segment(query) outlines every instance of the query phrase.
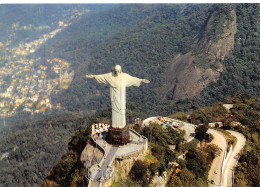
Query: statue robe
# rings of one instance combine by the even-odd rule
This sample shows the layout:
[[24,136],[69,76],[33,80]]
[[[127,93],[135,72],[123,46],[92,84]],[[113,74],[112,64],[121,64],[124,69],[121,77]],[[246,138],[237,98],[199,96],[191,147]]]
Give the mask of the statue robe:
[[125,118],[126,110],[126,87],[135,86],[139,87],[142,81],[143,80],[129,75],[125,73],[121,73],[117,76],[112,73],[106,73],[108,74],[94,75],[94,78],[100,83],[108,84],[110,87],[110,94],[112,106],[112,127],[115,128],[124,128],[126,124],[126,116]]

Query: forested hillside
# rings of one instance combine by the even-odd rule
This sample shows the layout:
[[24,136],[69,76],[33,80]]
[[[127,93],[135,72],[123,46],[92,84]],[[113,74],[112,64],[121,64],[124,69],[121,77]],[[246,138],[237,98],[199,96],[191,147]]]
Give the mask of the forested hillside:
[[[208,128],[203,125],[196,128],[196,138],[190,142],[182,144],[184,141],[183,134],[176,131],[171,128],[165,128],[155,123],[148,126],[133,125],[133,128],[143,135],[147,137],[149,141],[149,147],[144,160],[137,160],[133,166],[127,179],[122,179],[112,185],[117,187],[122,186],[148,186],[155,176],[157,171],[162,176],[165,170],[168,174],[168,181],[166,186],[208,186],[208,173],[214,158],[221,152],[218,146],[214,144],[209,144],[205,143],[205,133]],[[207,123],[215,121],[220,121],[224,123],[222,129],[215,128],[227,135],[227,129],[241,132],[246,137],[247,141],[246,145],[241,155],[235,174],[235,186],[259,186],[259,172],[256,171],[259,166],[259,121],[259,98],[243,94],[226,98],[223,102],[219,102],[207,107],[198,109],[193,111],[190,116],[183,114],[181,120],[191,120],[196,124]],[[89,181],[85,178],[87,172],[80,160],[80,154],[88,139],[89,128],[78,131],[70,139],[68,146],[69,151],[61,157],[60,161],[56,163],[45,179],[43,186],[81,186]],[[222,104],[229,103],[232,107],[229,112]],[[238,140],[231,139],[233,136],[227,136],[230,145]],[[186,155],[185,159],[177,159],[178,155],[184,153]],[[176,145],[176,149],[171,149],[169,145]],[[241,122],[241,125],[234,125],[234,122]],[[201,128],[206,128],[205,132],[200,131]],[[198,142],[201,141],[201,146],[197,147]],[[179,116],[175,114],[170,117]],[[171,165],[174,161],[175,166]]]
[[[4,186],[30,186],[42,184],[43,180],[56,162],[60,160],[61,156],[67,152],[67,145],[71,136],[78,130],[90,128],[89,124],[96,121],[105,121],[110,122],[112,113],[111,109],[103,109],[105,110],[100,110],[92,115],[86,116],[79,115],[78,113],[55,113],[52,115],[46,117],[42,116],[32,118],[30,117],[22,118],[12,125],[4,127],[0,127],[0,169],[1,167],[0,176],[0,184]],[[133,104],[128,106],[127,115],[127,123],[133,123],[135,118],[140,117],[144,119],[145,115],[139,112],[137,108]]]
[[[247,93],[259,95],[259,46],[258,42],[259,38],[259,4],[215,5],[203,5],[117,5],[96,15],[88,15],[61,33],[53,40],[49,42],[48,49],[45,48],[46,56],[56,56],[67,59],[74,64],[77,73],[69,89],[53,96],[53,101],[62,103],[65,108],[72,111],[95,110],[109,105],[109,92],[106,87],[98,85],[95,81],[85,79],[85,75],[90,73],[95,74],[110,72],[115,64],[120,64],[125,72],[137,77],[149,79],[151,83],[147,85],[143,85],[139,88],[129,88],[127,92],[129,100],[136,103],[140,109],[144,110],[147,114],[170,113],[180,110],[187,111],[221,99],[230,94]],[[209,85],[193,98],[179,101],[174,105],[170,94],[164,99],[158,96],[159,90],[165,82],[165,73],[172,59],[178,54],[184,54],[191,50],[198,49],[196,42],[206,35],[213,44],[223,35],[222,30],[225,26],[235,19],[233,13],[235,13],[237,30],[235,35],[234,49],[225,55],[224,59],[218,61],[214,64],[203,55],[195,51],[193,54],[197,59],[194,66],[210,68],[214,70],[221,67],[219,77],[211,83],[207,81]],[[184,76],[189,77],[189,72],[184,72]],[[205,30],[206,24],[211,29]],[[183,79],[179,79],[178,83],[182,83]],[[208,77],[201,77],[202,81]],[[190,95],[185,92],[181,94]],[[174,88],[169,92],[174,92]],[[137,103],[145,103],[140,105]]]
[[144,104],[142,109],[145,108],[146,112],[155,114],[159,112],[165,112],[164,108],[169,106],[167,101],[160,100],[158,96],[158,90],[165,80],[164,73],[168,64],[177,53],[186,53],[194,41],[210,13],[210,5],[164,5],[119,5],[93,17],[87,16],[78,23],[73,25],[64,32],[57,36],[56,40],[49,44],[50,50],[54,53],[47,53],[46,56],[51,55],[57,55],[60,57],[66,58],[71,62],[78,64],[78,72],[70,88],[52,99],[62,103],[68,110],[81,110],[90,109],[95,110],[98,108],[106,107],[109,102],[108,89],[97,84],[92,80],[87,80],[84,78],[86,73],[105,73],[111,71],[115,64],[121,64],[123,71],[137,77],[149,79],[152,82],[148,85],[143,85],[139,88],[129,88],[127,92],[129,100],[137,103],[141,103],[141,97]]
[[60,159],[61,155],[65,153],[67,148],[66,147],[68,140],[77,129],[86,125],[86,119],[76,115],[63,114],[62,116],[49,117],[43,120],[28,120],[20,121],[13,126],[9,127],[1,128],[0,150],[2,154],[0,159],[1,173],[0,182],[1,186],[32,186],[41,184],[43,179],[56,161]]
[[199,103],[203,104],[203,99],[206,102],[212,102],[220,100],[229,95],[234,95],[237,93],[246,93],[254,95],[259,96],[260,90],[260,68],[259,59],[260,49],[259,42],[260,38],[259,33],[260,25],[259,21],[260,15],[260,8],[259,4],[240,4],[236,6],[237,24],[237,33],[235,36],[235,47],[233,53],[229,54],[223,63],[224,67],[223,71],[220,75],[219,80],[215,83],[210,84],[202,93],[201,96],[202,100],[199,100]]

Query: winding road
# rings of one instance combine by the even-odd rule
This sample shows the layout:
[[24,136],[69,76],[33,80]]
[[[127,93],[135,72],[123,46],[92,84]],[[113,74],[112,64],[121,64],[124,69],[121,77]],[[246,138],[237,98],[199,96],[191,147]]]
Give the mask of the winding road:
[[245,145],[246,141],[246,139],[241,133],[234,131],[227,131],[229,132],[234,136],[237,138],[237,142],[233,149],[231,154],[224,168],[223,177],[222,181],[223,179],[222,186],[225,187],[232,187],[232,177],[233,169],[236,165],[238,160],[236,159],[239,157],[235,156],[242,150]]
[[[221,173],[222,167],[222,166],[225,154],[225,151],[227,147],[227,141],[224,135],[220,132],[216,130],[212,129],[208,129],[207,133],[209,133],[213,135],[214,137],[211,143],[214,144],[215,144],[222,150],[219,156],[216,157],[213,161],[211,167],[209,171],[208,179],[211,183],[212,179],[214,182],[214,184],[209,184],[209,186],[220,186],[221,184],[221,177],[222,171]],[[219,172],[215,173],[213,173],[217,170]]]
[[[216,157],[213,161],[208,175],[209,185],[211,187],[219,186],[226,187],[231,187],[233,182],[232,180],[233,168],[236,166],[237,162],[237,155],[243,148],[245,144],[246,140],[246,139],[241,133],[234,131],[227,131],[229,132],[234,136],[237,138],[237,142],[235,146],[234,146],[230,155],[227,159],[226,161],[225,159],[227,152],[226,153],[228,143],[226,138],[225,135],[218,131],[213,129],[208,129],[207,133],[208,133],[212,134],[214,138],[213,139],[211,143],[216,145],[222,150],[219,156]],[[193,124],[182,122],[184,124],[181,128],[181,129],[186,131],[186,133],[184,137],[188,142],[192,140],[194,136],[195,130],[195,128]],[[152,121],[157,120],[158,117],[153,117],[145,119],[144,122],[145,125],[149,125],[149,122]],[[225,162],[224,167],[222,169],[224,161]],[[211,181],[215,181],[212,185]]]

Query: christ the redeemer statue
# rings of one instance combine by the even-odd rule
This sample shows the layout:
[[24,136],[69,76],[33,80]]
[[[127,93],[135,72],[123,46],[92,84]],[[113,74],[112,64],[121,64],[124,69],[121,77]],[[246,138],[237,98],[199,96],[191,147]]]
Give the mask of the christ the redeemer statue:
[[139,87],[142,82],[147,83],[151,82],[149,80],[133,77],[127,74],[122,72],[120,64],[115,66],[115,71],[110,73],[98,75],[86,75],[87,78],[94,78],[100,83],[108,84],[110,87],[110,94],[112,106],[112,128],[124,128],[126,125],[126,116],[125,118],[126,110],[126,87],[135,86]]

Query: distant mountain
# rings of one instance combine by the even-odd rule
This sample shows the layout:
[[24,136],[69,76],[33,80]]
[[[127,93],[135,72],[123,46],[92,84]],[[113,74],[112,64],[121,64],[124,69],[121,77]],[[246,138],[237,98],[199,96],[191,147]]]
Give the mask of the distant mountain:
[[77,10],[85,10],[98,11],[104,9],[108,5],[92,5],[84,4],[80,5],[66,4],[13,4],[0,4],[0,26],[1,30],[0,35],[0,42],[5,43],[9,41],[14,43],[12,45],[18,44],[19,42],[23,42],[39,36],[39,35],[44,33],[52,29],[57,25],[60,20],[65,18],[70,19],[73,14],[77,14]]

